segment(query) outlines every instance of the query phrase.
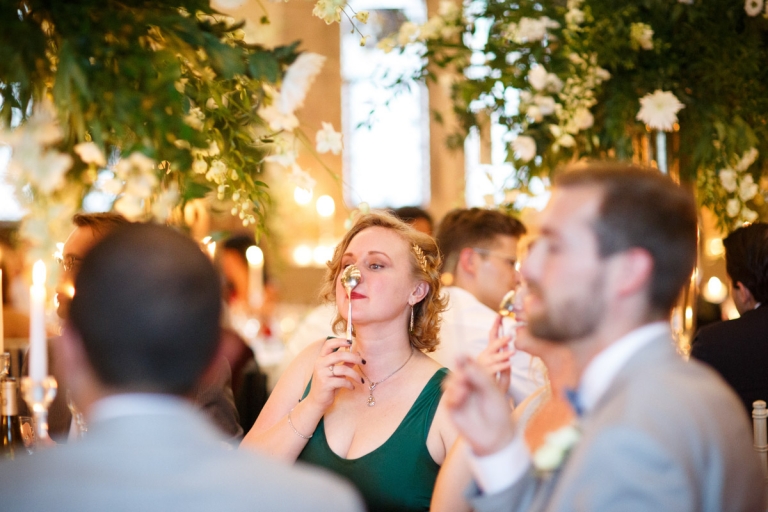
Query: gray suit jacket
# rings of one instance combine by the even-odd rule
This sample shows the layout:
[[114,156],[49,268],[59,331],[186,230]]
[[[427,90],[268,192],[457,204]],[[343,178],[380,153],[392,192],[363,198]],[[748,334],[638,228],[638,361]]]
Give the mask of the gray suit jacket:
[[4,510],[104,512],[125,511],[177,511],[182,512],[241,511],[363,511],[362,502],[350,486],[319,470],[309,470],[300,465],[289,466],[248,451],[232,450],[211,424],[189,405],[179,404],[169,408],[169,414],[122,417],[94,423],[83,440],[43,451],[16,461],[0,462],[0,502]]
[[738,399],[715,373],[699,363],[682,361],[666,337],[651,342],[632,357],[594,408],[580,420],[581,438],[559,470],[545,477],[537,476],[532,470],[513,486],[492,495],[481,495],[476,488],[470,491],[473,504],[478,511],[588,511],[592,512],[675,511],[706,512],[765,511],[765,485],[758,459],[751,446],[752,435]]

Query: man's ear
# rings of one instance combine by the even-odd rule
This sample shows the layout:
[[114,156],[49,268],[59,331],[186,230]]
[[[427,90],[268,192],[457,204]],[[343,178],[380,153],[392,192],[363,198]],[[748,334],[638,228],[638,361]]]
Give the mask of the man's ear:
[[415,305],[424,299],[428,293],[430,289],[429,284],[423,281],[420,281],[409,297],[409,301],[411,305]]
[[68,383],[74,382],[78,376],[91,371],[91,367],[86,355],[82,340],[78,332],[70,326],[65,326],[55,348],[57,353],[54,359],[59,366],[59,370],[63,373],[64,377]]
[[738,281],[732,286],[732,292],[734,295],[734,301],[738,304],[742,304],[746,310],[754,309],[755,305],[757,304],[751,291],[742,282]]
[[457,274],[460,269],[463,273],[474,276],[477,272],[476,265],[476,255],[475,251],[471,248],[466,247],[460,251],[457,266]]
[[650,284],[652,279],[653,266],[653,259],[648,251],[638,248],[634,248],[616,254],[617,260],[615,264],[615,271],[613,277],[617,286],[616,290],[621,295],[629,295],[635,293],[645,287],[650,288]]

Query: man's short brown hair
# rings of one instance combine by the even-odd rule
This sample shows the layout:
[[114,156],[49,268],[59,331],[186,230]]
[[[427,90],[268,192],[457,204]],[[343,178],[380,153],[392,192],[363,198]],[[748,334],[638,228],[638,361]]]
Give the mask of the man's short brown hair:
[[508,236],[520,239],[526,232],[526,228],[520,221],[511,216],[496,210],[475,208],[455,209],[447,213],[441,222],[436,235],[436,239],[443,256],[443,265],[442,270],[452,272],[458,260],[458,255],[463,249],[476,247],[487,249],[493,244],[497,236]]
[[96,235],[103,236],[111,232],[116,228],[130,224],[130,221],[120,214],[112,212],[100,212],[98,213],[78,213],[74,215],[72,221],[75,226],[80,227],[90,227]]

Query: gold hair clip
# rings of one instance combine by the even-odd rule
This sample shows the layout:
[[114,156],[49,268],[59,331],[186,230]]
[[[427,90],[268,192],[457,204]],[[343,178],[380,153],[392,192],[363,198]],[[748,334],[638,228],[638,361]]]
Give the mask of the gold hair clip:
[[413,244],[412,246],[417,260],[421,269],[424,273],[428,273],[429,264],[427,259],[421,247],[417,244]]

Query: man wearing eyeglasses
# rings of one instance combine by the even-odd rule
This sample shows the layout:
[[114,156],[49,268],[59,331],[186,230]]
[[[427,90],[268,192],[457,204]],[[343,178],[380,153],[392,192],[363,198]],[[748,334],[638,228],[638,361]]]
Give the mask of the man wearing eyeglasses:
[[[446,215],[440,224],[436,238],[444,259],[442,268],[445,293],[449,300],[448,308],[443,315],[440,334],[441,342],[436,352],[430,355],[448,368],[454,368],[457,356],[464,354],[476,356],[488,345],[488,334],[498,316],[499,305],[506,293],[513,289],[519,284],[520,278],[517,268],[517,247],[519,240],[526,232],[524,225],[515,218],[495,210],[473,208],[453,210]],[[538,360],[523,352],[518,352],[511,359],[512,367],[510,393],[516,404],[544,383]]]

